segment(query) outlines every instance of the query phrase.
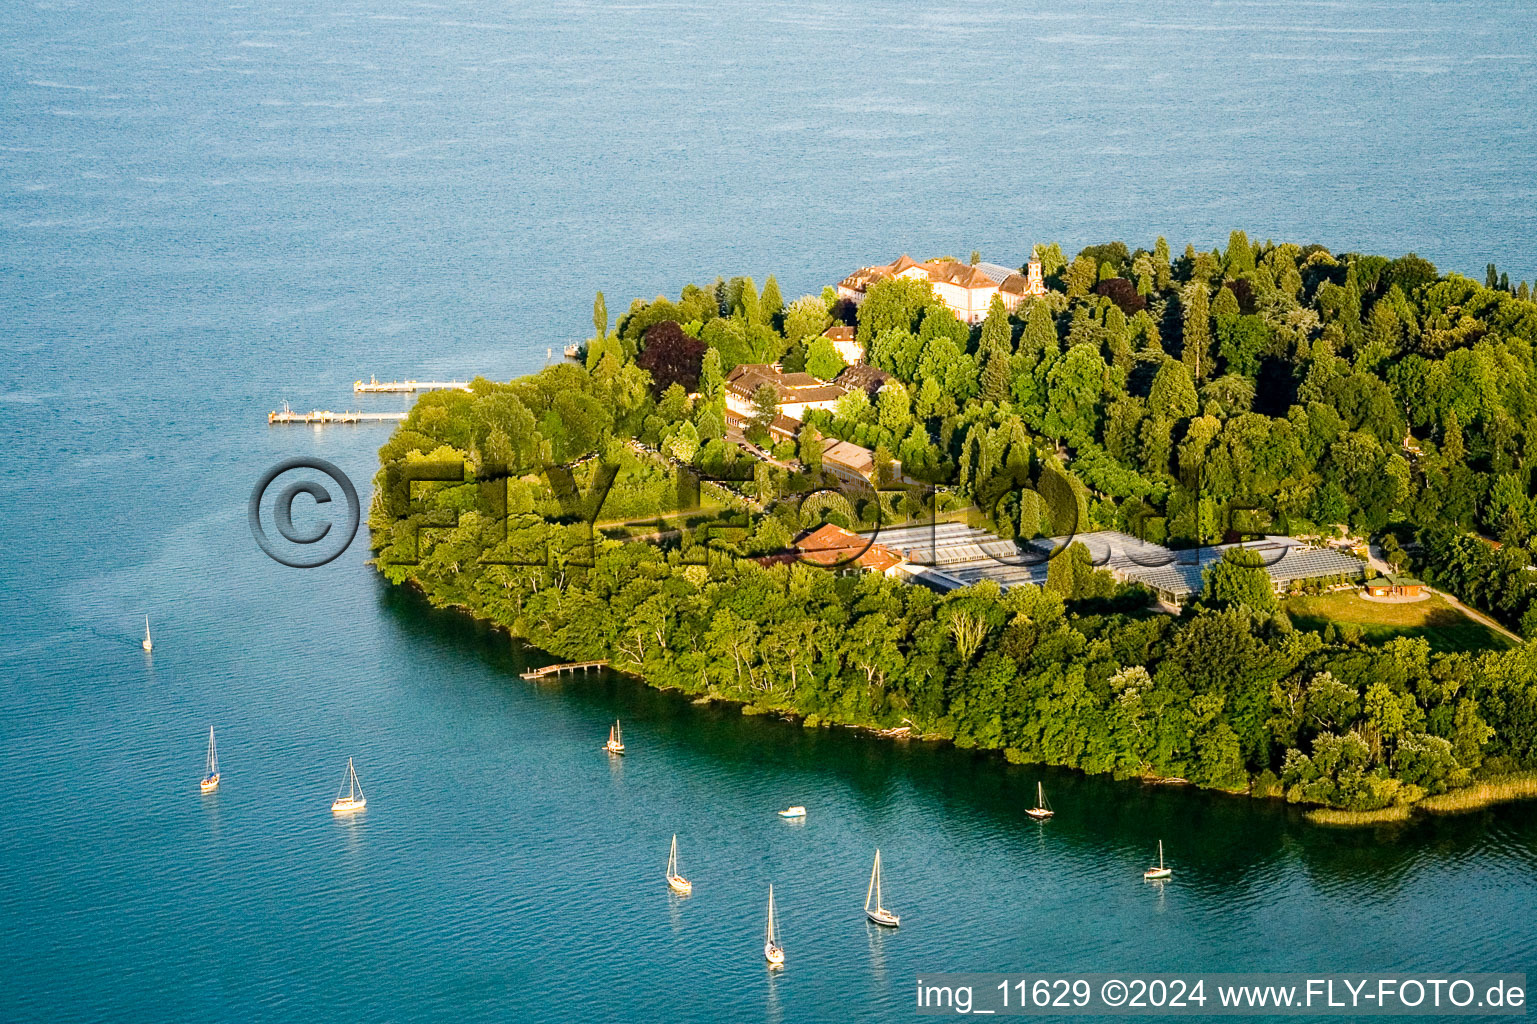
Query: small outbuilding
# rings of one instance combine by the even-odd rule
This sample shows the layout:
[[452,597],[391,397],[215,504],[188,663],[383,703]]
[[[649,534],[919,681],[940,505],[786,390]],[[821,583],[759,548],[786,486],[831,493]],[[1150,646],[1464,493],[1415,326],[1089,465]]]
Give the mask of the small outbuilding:
[[1365,581],[1364,586],[1367,597],[1419,597],[1425,593],[1425,583],[1415,578],[1401,574],[1388,574]]

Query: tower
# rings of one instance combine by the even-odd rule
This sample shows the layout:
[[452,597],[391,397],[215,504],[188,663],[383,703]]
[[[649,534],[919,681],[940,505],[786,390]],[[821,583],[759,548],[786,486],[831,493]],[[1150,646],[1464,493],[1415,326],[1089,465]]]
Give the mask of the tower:
[[1025,296],[1041,296],[1047,294],[1043,279],[1041,261],[1033,253],[1027,265],[1027,277],[1024,292]]

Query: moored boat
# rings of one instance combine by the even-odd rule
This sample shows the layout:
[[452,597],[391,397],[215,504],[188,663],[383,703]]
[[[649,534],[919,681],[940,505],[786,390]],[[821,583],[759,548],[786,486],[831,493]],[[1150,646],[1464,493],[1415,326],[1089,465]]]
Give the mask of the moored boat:
[[769,889],[769,896],[766,935],[764,950],[764,956],[771,968],[781,968],[785,963],[785,955],[783,947],[780,943],[776,919],[772,883]]
[[1043,821],[1052,817],[1055,812],[1049,807],[1044,796],[1043,786],[1038,780],[1038,797],[1036,806],[1027,810],[1026,814],[1038,821]]
[[692,886],[690,881],[680,875],[678,871],[677,842],[677,836],[673,835],[666,873],[666,879],[670,889],[678,894],[687,895],[691,893]]
[[1160,839],[1158,843],[1159,857],[1159,861],[1157,867],[1151,867],[1144,872],[1144,880],[1161,880],[1166,879],[1172,876],[1172,869],[1165,867],[1164,862],[1162,843]]
[[881,893],[881,858],[877,848],[865,906],[865,912],[868,919],[878,925],[895,928],[900,924],[899,916],[883,907]]
[[366,807],[366,801],[353,764],[353,759],[349,757],[346,776],[340,788],[338,795],[331,808],[334,813],[346,813],[360,811]]

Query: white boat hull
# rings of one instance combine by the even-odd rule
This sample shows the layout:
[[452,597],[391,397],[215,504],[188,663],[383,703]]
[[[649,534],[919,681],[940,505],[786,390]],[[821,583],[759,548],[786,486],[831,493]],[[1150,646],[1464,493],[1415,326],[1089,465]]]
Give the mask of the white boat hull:
[[218,788],[220,781],[220,775],[216,774],[200,781],[200,792],[207,793],[214,791]]
[[668,876],[667,881],[670,889],[677,893],[685,895],[690,894],[692,887],[691,882],[679,876]]
[[899,915],[883,909],[866,910],[867,918],[872,922],[881,926],[894,928],[899,927],[900,921]]
[[331,809],[333,813],[350,813],[363,810],[366,806],[366,799],[343,799],[333,802]]
[[1033,819],[1039,821],[1043,821],[1053,817],[1055,812],[1048,810],[1037,808],[1026,810],[1027,815]]
[[780,967],[784,965],[785,961],[784,951],[780,947],[770,944],[766,944],[764,951],[764,955],[765,959],[771,966]]
[[1144,880],[1161,880],[1166,879],[1172,876],[1172,869],[1162,868],[1152,868],[1144,872]]
[[804,818],[807,813],[805,807],[796,806],[777,812],[780,817],[788,819],[799,818]]

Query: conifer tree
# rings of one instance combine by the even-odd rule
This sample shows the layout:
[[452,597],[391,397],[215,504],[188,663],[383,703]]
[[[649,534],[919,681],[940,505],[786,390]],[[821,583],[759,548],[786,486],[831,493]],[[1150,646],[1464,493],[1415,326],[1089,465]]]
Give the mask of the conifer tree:
[[1166,358],[1155,376],[1148,398],[1148,410],[1152,417],[1168,421],[1186,418],[1194,415],[1198,410],[1198,398],[1189,373],[1183,363]]
[[1184,303],[1183,346],[1182,360],[1193,381],[1204,380],[1211,372],[1211,334],[1209,318],[1209,302],[1205,284],[1199,280],[1193,280],[1186,288],[1183,294]]
[[1066,274],[1067,293],[1070,298],[1087,296],[1098,280],[1099,271],[1092,257],[1078,256],[1068,268]]
[[1007,310],[1001,298],[995,295],[990,305],[988,314],[982,325],[978,353],[979,358],[985,359],[994,352],[1000,353],[1006,356],[1012,352],[1012,331]]
[[775,275],[768,275],[759,302],[764,324],[772,324],[774,318],[783,311],[784,303]]
[[1234,230],[1230,234],[1224,265],[1228,277],[1235,279],[1255,271],[1254,253],[1244,230]]
[[1009,400],[1011,381],[1009,369],[1009,357],[1000,351],[993,351],[987,357],[982,380],[982,400],[999,404]]
[[1152,261],[1155,287],[1161,291],[1169,289],[1171,281],[1171,264],[1169,246],[1164,236],[1159,236],[1156,242]]
[[1230,323],[1240,315],[1240,308],[1235,294],[1231,288],[1222,287],[1217,290],[1217,295],[1211,306],[1211,315],[1219,324]]
[[743,279],[742,288],[735,312],[739,312],[749,326],[763,324],[762,308],[760,298],[754,283],[750,277]]
[[724,380],[720,352],[714,348],[708,348],[704,355],[701,364],[699,392],[706,401],[712,401],[722,393]]
[[1055,357],[1058,351],[1058,338],[1051,313],[1044,302],[1038,301],[1032,304],[1026,320],[1026,324],[1019,345],[1019,352],[1030,357],[1033,365],[1041,359]]

